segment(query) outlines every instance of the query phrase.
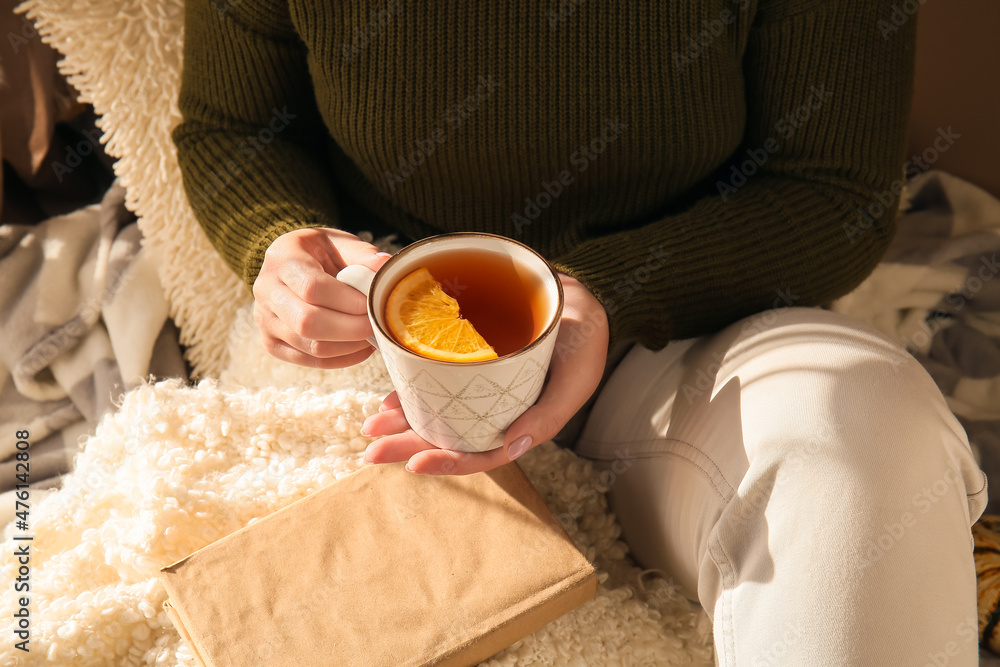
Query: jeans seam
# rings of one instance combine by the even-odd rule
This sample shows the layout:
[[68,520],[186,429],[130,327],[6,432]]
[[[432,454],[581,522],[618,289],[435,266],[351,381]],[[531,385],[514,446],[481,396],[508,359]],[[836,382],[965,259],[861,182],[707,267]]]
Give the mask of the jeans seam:
[[[735,492],[734,488],[725,477],[718,465],[712,458],[690,442],[675,438],[655,438],[651,439],[629,440],[615,441],[614,446],[642,444],[657,445],[661,446],[670,443],[679,443],[691,449],[710,463],[713,471],[709,470],[693,457],[671,449],[665,449],[622,457],[630,459],[652,459],[666,455],[673,455],[693,465],[704,473],[723,502],[728,504]],[[585,458],[607,461],[616,460],[617,456],[610,457],[584,454]],[[721,480],[725,487],[721,488],[717,480]],[[586,441],[580,439],[578,446]]]
[[[711,545],[708,551],[710,558],[722,576],[722,589],[719,596],[719,601],[722,605],[720,624],[728,631],[723,633],[723,641],[717,642],[718,646],[724,649],[725,662],[719,655],[719,665],[736,665],[735,648],[735,626],[733,618],[731,596],[735,590],[735,572],[728,554],[718,538],[717,528],[711,539]],[[721,558],[716,554],[716,550],[721,553]]]

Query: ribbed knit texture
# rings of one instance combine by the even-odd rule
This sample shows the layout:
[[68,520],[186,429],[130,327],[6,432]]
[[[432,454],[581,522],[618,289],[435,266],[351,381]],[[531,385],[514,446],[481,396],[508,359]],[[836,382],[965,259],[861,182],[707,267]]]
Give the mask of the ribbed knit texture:
[[398,0],[337,2],[188,0],[181,110],[186,118],[174,133],[189,198],[211,241],[249,287],[255,280],[268,245],[281,234],[302,227],[328,225],[350,230],[396,231],[410,240],[445,231],[484,230],[524,241],[591,289],[609,311],[613,339],[634,339],[655,350],[673,339],[703,334],[773,305],[819,305],[848,292],[872,270],[892,237],[894,205],[869,220],[858,217],[900,180],[912,79],[915,19],[884,35],[879,26],[893,15],[890,0],[834,0],[627,2]]

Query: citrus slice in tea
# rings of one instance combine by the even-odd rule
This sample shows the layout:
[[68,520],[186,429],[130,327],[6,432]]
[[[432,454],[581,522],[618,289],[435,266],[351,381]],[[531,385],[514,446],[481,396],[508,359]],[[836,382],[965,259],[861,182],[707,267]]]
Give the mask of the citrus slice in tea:
[[458,302],[444,291],[441,285],[426,268],[421,268],[404,277],[392,290],[387,300],[385,312],[386,323],[393,337],[403,346],[420,355],[437,360],[459,362],[476,362],[497,358],[497,353],[476,330],[472,323],[461,317]]

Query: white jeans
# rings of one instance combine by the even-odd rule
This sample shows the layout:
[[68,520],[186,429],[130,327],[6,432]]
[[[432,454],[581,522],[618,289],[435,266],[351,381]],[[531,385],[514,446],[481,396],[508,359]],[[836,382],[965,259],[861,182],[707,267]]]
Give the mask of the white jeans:
[[977,665],[976,583],[970,527],[986,506],[986,480],[972,456],[966,436],[930,377],[909,354],[862,322],[820,309],[792,308],[749,317],[714,335],[672,343],[658,353],[636,346],[616,367],[595,404],[575,450],[604,468],[611,501],[634,555],[645,567],[661,569],[704,607],[712,621],[718,665],[932,665]]

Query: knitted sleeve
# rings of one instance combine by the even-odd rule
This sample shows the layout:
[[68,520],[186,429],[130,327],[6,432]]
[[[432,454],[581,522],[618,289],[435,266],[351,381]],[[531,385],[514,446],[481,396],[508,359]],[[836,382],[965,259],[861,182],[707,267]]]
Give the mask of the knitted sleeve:
[[326,132],[316,109],[304,45],[294,31],[284,2],[224,2],[220,0],[187,0],[185,10],[184,66],[179,105],[184,120],[173,132],[187,197],[208,237],[226,261],[248,286],[253,284],[269,244],[281,234],[303,227],[332,226],[336,218],[335,205],[323,176],[321,149]]
[[913,71],[915,19],[900,27],[888,22],[892,14],[891,0],[787,0],[771,3],[762,0],[742,56],[747,114],[743,145],[683,211],[630,230],[586,239],[555,261],[558,268],[580,280],[592,290],[608,311],[613,340],[634,339],[654,350],[673,340],[713,332],[740,318],[772,307],[821,305],[850,291],[871,272],[887,248],[894,230],[895,204],[900,189]]

